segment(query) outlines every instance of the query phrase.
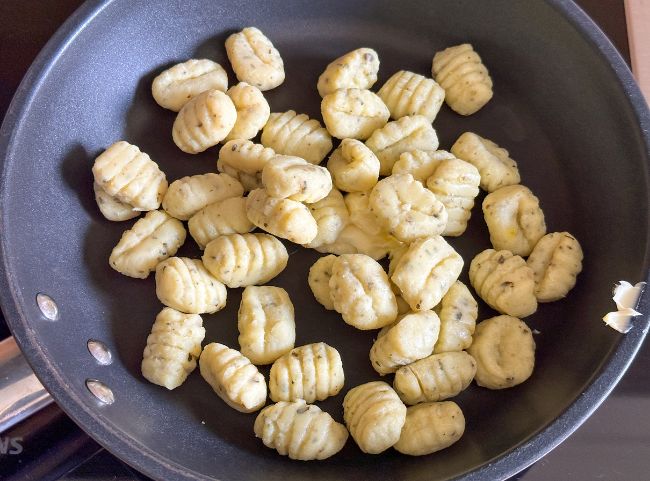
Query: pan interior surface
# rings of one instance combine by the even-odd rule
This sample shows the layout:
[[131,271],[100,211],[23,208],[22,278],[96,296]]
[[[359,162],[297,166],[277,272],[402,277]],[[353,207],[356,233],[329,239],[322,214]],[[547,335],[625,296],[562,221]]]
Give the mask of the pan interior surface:
[[[40,377],[66,410],[92,434],[127,461],[150,475],[167,479],[216,478],[223,480],[352,479],[442,480],[465,475],[513,450],[548,426],[584,392],[621,342],[621,335],[603,326],[601,316],[614,308],[610,293],[615,280],[644,280],[648,267],[648,152],[635,111],[614,71],[595,47],[563,15],[561,9],[547,2],[389,1],[303,1],[239,2],[109,1],[45,64],[21,108],[9,145],[2,178],[2,241],[6,274],[16,312],[8,322]],[[135,222],[112,223],[102,218],[93,198],[91,166],[96,155],[120,138],[137,145],[162,167],[169,180],[216,170],[217,148],[192,157],[179,151],[170,137],[175,114],[156,105],[150,94],[151,80],[165,68],[189,58],[211,58],[228,69],[230,86],[237,82],[225,55],[224,42],[229,34],[251,24],[258,27],[274,42],[285,62],[286,82],[265,94],[274,112],[292,109],[320,119],[317,78],[330,61],[353,48],[372,47],[379,53],[381,64],[378,87],[400,68],[429,76],[433,53],[450,45],[471,42],[489,69],[495,84],[494,100],[472,117],[462,118],[444,106],[434,123],[442,148],[448,150],[461,133],[471,130],[506,147],[519,164],[523,183],[539,197],[549,231],[569,231],[582,242],[586,264],[575,288],[564,301],[543,305],[525,321],[538,332],[536,368],[531,380],[510,390],[490,391],[473,386],[455,399],[463,410],[468,424],[464,437],[449,450],[421,458],[410,458],[390,450],[379,456],[363,455],[351,439],[339,455],[317,464],[293,462],[264,447],[253,435],[254,415],[241,414],[226,406],[195,371],[182,386],[171,392],[146,382],[140,374],[141,355],[152,323],[161,306],[155,295],[153,276],[144,281],[124,277],[111,269],[106,259],[123,231]],[[341,395],[318,404],[341,422],[343,396],[351,387],[378,378],[367,358],[375,333],[355,330],[315,301],[306,282],[308,269],[320,254],[289,244],[290,266],[269,284],[287,288],[296,309],[297,345],[324,341],[340,350],[347,380]],[[237,349],[237,311],[242,290],[229,290],[227,309],[203,318],[207,333],[204,343],[220,342]],[[477,201],[467,234],[450,242],[465,258],[464,283],[471,258],[490,244],[480,207],[483,195]],[[113,390],[115,403],[102,405],[86,390],[86,379],[99,379]],[[39,313],[34,299],[39,292],[49,295],[59,304],[59,321],[48,321]],[[103,340],[114,356],[110,366],[99,365],[87,351],[88,339]],[[200,253],[190,238],[178,254],[197,258]],[[496,314],[481,303],[479,320]]]

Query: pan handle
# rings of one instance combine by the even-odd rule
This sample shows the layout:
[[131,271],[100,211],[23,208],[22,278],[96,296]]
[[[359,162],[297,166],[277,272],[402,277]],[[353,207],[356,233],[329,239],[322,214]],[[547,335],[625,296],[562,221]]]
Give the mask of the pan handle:
[[19,349],[12,336],[0,342],[0,433],[1,433],[38,411],[52,402],[52,398],[46,390],[38,380]]

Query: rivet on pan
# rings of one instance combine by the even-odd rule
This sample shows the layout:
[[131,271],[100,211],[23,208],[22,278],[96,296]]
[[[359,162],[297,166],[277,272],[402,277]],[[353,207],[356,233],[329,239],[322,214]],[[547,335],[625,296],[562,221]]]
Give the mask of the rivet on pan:
[[97,380],[91,379],[86,379],[86,386],[91,393],[100,401],[105,404],[112,404],[115,400],[114,395],[111,389],[102,382]]
[[109,349],[103,342],[98,340],[90,339],[87,343],[87,347],[92,356],[96,359],[99,364],[106,365],[110,365],[112,362],[112,355]]
[[54,321],[58,320],[59,316],[58,306],[55,302],[51,297],[47,295],[42,293],[38,293],[36,297],[36,301],[39,308],[42,314],[48,319]]

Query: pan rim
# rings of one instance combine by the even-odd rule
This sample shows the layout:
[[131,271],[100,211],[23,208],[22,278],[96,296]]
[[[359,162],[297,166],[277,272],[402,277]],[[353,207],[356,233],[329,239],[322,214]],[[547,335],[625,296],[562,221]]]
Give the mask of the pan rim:
[[[17,290],[15,279],[8,269],[3,199],[0,194],[0,300],[9,326],[17,342],[39,379],[66,413],[92,437],[110,452],[148,476],[159,479],[212,479],[174,462],[169,462],[137,440],[118,430],[72,390],[66,388],[64,377],[48,358],[44,349],[38,345],[34,331],[26,321]],[[603,402],[624,374],[641,346],[650,323],[650,315],[635,319],[635,328],[623,336],[588,382],[581,396],[574,400],[560,416],[521,443],[470,472],[463,473],[458,479],[471,480],[488,479],[506,479],[525,469],[552,450],[578,428]],[[24,117],[48,72],[75,39],[113,0],[91,0],[82,5],[59,29],[39,54],[19,86],[6,114],[0,132],[0,193],[7,179],[7,161],[12,155],[12,144]],[[650,153],[650,111],[626,63],[599,27],[571,0],[542,0],[560,13],[597,52],[613,71],[635,114],[646,149]],[[645,295],[641,302],[641,312],[650,312],[650,295]],[[643,269],[647,271],[650,258],[650,249],[646,248]],[[650,183],[649,175],[645,177],[646,186]]]

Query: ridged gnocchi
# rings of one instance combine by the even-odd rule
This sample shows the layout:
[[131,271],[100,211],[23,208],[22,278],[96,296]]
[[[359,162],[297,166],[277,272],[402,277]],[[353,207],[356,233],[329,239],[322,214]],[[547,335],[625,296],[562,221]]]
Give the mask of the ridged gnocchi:
[[354,192],[346,194],[344,200],[350,216],[350,221],[356,226],[369,235],[374,236],[389,235],[379,222],[376,216],[370,207],[370,195],[371,191],[364,192]]
[[360,141],[353,139],[343,139],[338,148],[333,151],[328,160],[327,167],[331,174],[334,185],[339,189],[348,192],[361,192],[370,190],[378,181],[380,165],[379,161],[373,152]]
[[334,310],[334,306],[331,299],[329,281],[332,275],[332,268],[337,256],[333,255],[327,255],[318,259],[310,268],[308,276],[308,283],[313,294],[316,300],[328,310]]
[[204,249],[207,244],[212,240],[221,235],[236,233],[242,234],[247,233],[253,230],[255,226],[248,218],[246,212],[246,198],[242,197],[230,197],[210,204],[200,210],[191,217],[188,222],[188,229],[192,237],[200,248]]
[[486,249],[473,258],[470,265],[469,274],[470,281],[479,296],[491,307],[501,313],[517,317],[525,317],[537,311],[537,302],[534,290],[535,286],[533,270],[527,265],[524,259],[506,250],[497,251],[493,249]]
[[204,207],[230,197],[241,197],[243,193],[243,187],[237,180],[226,174],[207,173],[202,175],[186,176],[171,183],[162,201],[163,209],[170,215],[180,220],[188,220]]
[[256,411],[263,407],[266,401],[267,389],[264,377],[250,361],[238,351],[222,344],[213,342],[204,347],[199,360],[200,372],[202,376],[225,403],[240,412],[247,413]]
[[110,267],[127,276],[137,278],[147,278],[150,272],[154,271],[158,263],[174,255],[186,239],[186,231],[181,222],[162,211],[150,211],[142,218],[137,221],[131,228],[123,233],[118,243],[113,249],[109,258]]
[[276,155],[273,149],[265,147],[261,144],[256,144],[249,140],[237,139],[228,141],[220,150],[217,164],[217,168],[219,172],[225,173],[238,180],[242,185],[245,191],[249,191],[262,187],[261,175],[264,167],[268,161]]
[[261,438],[266,446],[277,450],[280,455],[287,455],[291,459],[306,461],[311,460],[321,460],[332,456],[343,448],[348,438],[348,432],[344,425],[338,423],[327,413],[322,411],[318,406],[306,404],[304,400],[300,400],[293,402],[281,402],[268,406],[261,411],[254,422],[254,430],[256,437]]
[[347,53],[331,62],[319,77],[317,85],[317,89],[321,97],[323,97],[339,89],[353,88],[364,89],[370,89],[377,80],[377,76],[380,64],[378,55],[375,50],[368,48],[359,48]]
[[510,158],[508,151],[500,147],[495,143],[472,132],[464,132],[451,147],[451,152],[458,158],[474,165],[479,171],[481,178],[480,187],[488,192],[492,192],[502,187],[519,183],[521,179],[516,161]]
[[93,187],[96,202],[102,214],[107,220],[114,221],[123,221],[131,219],[140,215],[141,211],[134,210],[131,205],[124,203],[109,195],[101,188],[97,182],[93,182]]
[[471,344],[478,314],[478,304],[465,284],[457,280],[449,289],[435,309],[440,319],[441,324],[439,337],[433,352],[438,353],[454,351],[460,351],[468,348]]
[[318,226],[308,207],[300,202],[288,199],[281,199],[272,197],[263,189],[255,189],[248,194],[246,205],[246,210],[249,220],[258,227],[274,235],[298,244],[306,244],[312,241],[318,235]]
[[302,398],[308,403],[319,401],[338,394],[344,384],[344,373],[341,358],[337,350],[323,342],[319,342],[298,347],[285,354],[274,362],[271,368],[269,379],[270,398],[275,402],[282,401],[294,401]]
[[458,441],[464,433],[465,427],[465,419],[461,409],[457,404],[451,401],[428,403],[408,407],[406,415],[405,423],[398,441],[393,447],[402,454],[417,456],[430,454],[446,448]]
[[238,314],[238,326],[239,334],[238,341],[242,352],[253,364],[260,365],[270,364],[293,348],[295,341],[295,321],[294,308],[287,292],[280,287],[268,286],[248,286],[243,291]]
[[354,224],[350,223],[344,227],[334,243],[328,244],[323,244],[314,248],[319,252],[339,255],[346,254],[363,254],[375,260],[383,259],[391,250],[400,245],[399,241],[385,233],[374,235],[368,233]]
[[321,112],[326,129],[334,137],[341,139],[349,138],[365,140],[371,135],[373,131],[384,126],[390,117],[390,112],[380,97],[369,90],[350,88],[348,89],[340,89],[325,96],[321,103]]
[[390,115],[394,120],[406,116],[421,115],[427,118],[430,123],[434,121],[440,109],[445,97],[445,90],[433,80],[413,72],[402,70],[392,75],[380,89],[377,94],[384,102],[390,111]]
[[270,90],[282,84],[285,78],[284,64],[279,52],[268,38],[258,29],[254,27],[248,27],[229,36],[225,43],[226,53],[238,80],[253,85],[262,91]]
[[464,351],[458,352],[449,352],[434,354],[416,361],[411,364],[401,367],[396,371],[393,386],[399,397],[405,404],[410,405],[426,402],[439,401],[454,397],[467,388],[473,379],[476,372],[476,363],[472,357]]
[[504,389],[520,384],[529,378],[533,371],[535,363],[535,343],[531,331],[525,323],[516,317],[505,315],[501,315],[482,321],[477,325],[473,343],[468,350],[469,354],[475,359],[477,366],[475,378],[478,385],[491,389]]
[[412,243],[396,264],[391,279],[398,287],[404,299],[414,311],[430,310],[438,304],[457,279],[463,267],[463,259],[442,237],[436,236],[418,240]]
[[435,195],[409,174],[394,174],[378,182],[372,190],[369,196],[369,207],[381,226],[398,240],[404,242],[411,242],[417,239],[441,234],[445,229],[448,219],[448,215],[444,205],[437,199]]
[[370,351],[370,360],[373,368],[381,375],[392,373],[402,366],[410,364],[431,354],[439,335],[440,321],[436,313],[432,311],[422,311],[416,313],[408,314],[397,321],[394,325],[385,327],[386,331],[375,341]]
[[191,154],[196,154],[202,152],[224,140],[235,125],[237,117],[237,111],[231,99],[223,91],[213,89],[201,93],[186,103],[179,112],[172,127],[172,137],[175,144],[184,152]]
[[135,211],[149,211],[158,209],[168,187],[165,175],[150,157],[136,146],[123,141],[118,141],[109,147],[95,159],[92,169],[94,180],[107,195],[124,204],[129,204]]
[[508,250],[517,255],[528,256],[536,244],[546,233],[546,227],[544,214],[539,204],[538,198],[526,187],[522,185],[511,185],[499,189],[487,195],[484,200],[482,206],[485,220],[489,231],[491,243],[496,250]]
[[229,83],[226,72],[220,64],[207,59],[191,59],[175,65],[159,74],[152,83],[152,94],[155,101],[162,107],[177,112],[191,99],[205,91],[215,89],[225,92]]
[[201,351],[201,344],[205,336],[205,330],[200,316],[195,314],[185,314],[165,306],[157,316],[147,340],[147,344],[144,350],[141,366],[142,375],[149,381],[171,390],[181,385],[195,368]]
[[366,142],[366,146],[372,150],[380,161],[380,175],[390,175],[395,163],[403,152],[415,150],[437,150],[439,143],[436,132],[426,117],[417,115],[415,116],[406,116],[394,121],[389,122],[383,127],[373,132]]
[[480,57],[474,50],[471,44],[462,44],[445,49],[435,54],[432,63],[432,75],[445,91],[445,99],[450,108],[459,114],[467,116],[476,112],[489,102],[493,95],[492,87],[493,83],[488,71]]
[[225,138],[226,141],[244,139],[250,139],[256,136],[259,131],[264,127],[270,115],[270,106],[261,91],[256,87],[245,82],[241,82],[227,90],[226,94],[232,101],[237,113],[235,124]]
[[407,409],[390,385],[381,381],[373,381],[358,386],[348,391],[343,402],[344,420],[353,438],[363,452],[371,454],[379,454],[392,446],[398,441],[405,422]]
[[196,314],[214,313],[222,309],[226,304],[227,295],[225,286],[208,272],[200,260],[181,257],[172,257],[158,264],[155,277],[156,285],[156,294],[160,302],[181,312]]
[[546,235],[538,241],[527,260],[527,265],[532,269],[535,281],[535,296],[539,302],[549,302],[561,299],[575,286],[577,276],[582,270],[583,251],[576,238],[567,232],[555,232]]
[[317,247],[335,242],[341,232],[349,222],[349,214],[342,195],[336,188],[332,188],[327,196],[317,202],[310,204],[308,207],[318,226],[318,232],[315,238],[304,246],[311,248]]
[[425,184],[427,180],[434,172],[439,163],[444,160],[456,158],[450,153],[443,150],[420,150],[416,149],[411,151],[403,152],[393,166],[392,170],[392,174],[409,173],[417,180]]
[[276,155],[265,164],[262,174],[262,182],[269,196],[276,198],[286,198],[300,202],[313,203],[325,198],[332,188],[332,181],[328,170],[320,166],[311,164],[299,157],[282,155]]
[[364,330],[380,328],[393,322],[397,316],[397,306],[395,297],[391,289],[388,277],[381,266],[374,259],[362,254],[344,254],[337,258],[332,267],[332,275],[329,282],[331,299],[336,311],[342,314],[343,320],[356,328]]
[[298,114],[292,110],[282,113],[271,113],[269,119],[262,132],[261,142],[264,146],[272,148],[278,154],[288,155],[300,157],[313,164],[319,164],[332,149],[332,142],[330,134],[323,128],[318,120],[309,118],[306,114]]
[[223,235],[208,243],[202,257],[202,261],[209,272],[228,287],[233,288],[266,283],[284,270],[288,261],[288,254],[286,249],[280,241],[271,235],[259,233],[250,233],[248,234],[235,234]]
[[436,167],[433,173],[428,179],[426,183],[428,189],[435,194],[436,198],[443,204],[448,215],[446,226],[441,235],[446,236],[460,236],[465,232],[474,204],[474,200],[479,193],[480,175],[477,169],[471,164],[456,158],[441,161]]

